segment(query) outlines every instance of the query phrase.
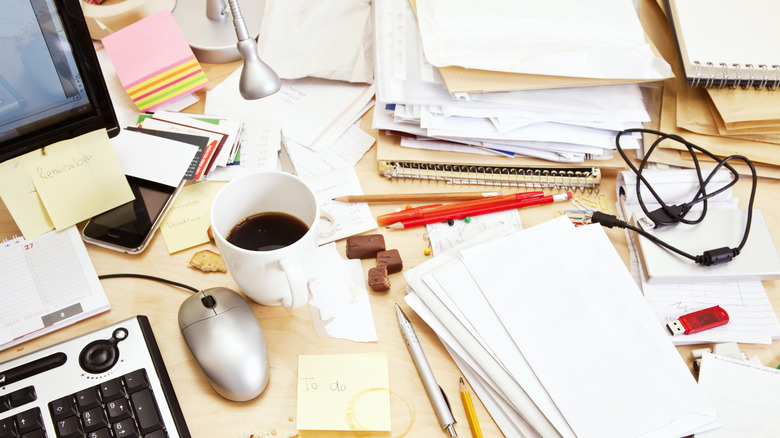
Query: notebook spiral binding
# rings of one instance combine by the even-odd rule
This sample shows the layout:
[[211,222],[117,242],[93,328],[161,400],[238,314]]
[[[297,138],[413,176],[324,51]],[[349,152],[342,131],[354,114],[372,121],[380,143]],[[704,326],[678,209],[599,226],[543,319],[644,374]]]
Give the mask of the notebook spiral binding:
[[3,242],[0,242],[0,247],[10,247],[25,241],[26,240],[22,237],[14,235],[10,238],[6,238],[1,241]]
[[[752,87],[758,89],[766,89],[772,91],[776,90],[780,84],[780,65],[773,65],[770,67],[764,64],[756,66],[749,64],[744,65],[723,63],[715,64],[711,62],[702,63],[698,61],[694,61],[694,75],[689,84],[695,87],[714,88],[724,88],[728,87],[733,88],[740,86],[744,89],[748,89]],[[730,76],[729,69],[734,69],[734,74]]]
[[520,168],[465,165],[432,164],[397,161],[388,161],[379,164],[379,173],[383,176],[391,179],[396,178],[402,178],[433,181],[442,181],[454,184],[519,187],[574,191],[593,193],[599,193],[601,178],[600,169],[593,167],[571,168]]

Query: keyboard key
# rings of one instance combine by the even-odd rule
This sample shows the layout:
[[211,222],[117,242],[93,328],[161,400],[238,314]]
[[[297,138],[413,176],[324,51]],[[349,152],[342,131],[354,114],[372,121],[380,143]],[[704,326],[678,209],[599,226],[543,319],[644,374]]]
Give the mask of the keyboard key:
[[124,376],[125,383],[128,393],[132,393],[142,389],[145,389],[149,387],[149,384],[146,373],[144,369],[139,369],[128,374]]
[[123,398],[117,399],[110,402],[106,403],[105,410],[108,415],[109,421],[112,423],[116,422],[120,420],[131,416],[131,412],[127,400]]
[[24,388],[17,390],[8,395],[9,399],[11,409],[12,408],[18,407],[36,400],[37,398],[34,387],[33,386],[29,386]]
[[111,438],[111,433],[109,429],[107,428],[103,428],[87,433],[86,438]]
[[128,418],[113,424],[113,430],[115,438],[136,438],[141,437],[132,418]]
[[42,427],[41,429],[37,429],[27,433],[21,436],[20,438],[47,438],[45,430]]
[[154,430],[162,428],[163,423],[156,404],[154,397],[149,389],[144,389],[131,395],[131,400],[139,428],[142,434],[146,434]]
[[13,438],[17,436],[16,431],[15,425],[13,420],[13,416],[8,418],[0,419],[0,438]]
[[144,435],[144,438],[168,438],[168,436],[164,430],[160,429],[157,430],[152,432],[148,434]]
[[112,400],[121,397],[125,397],[124,389],[122,383],[121,378],[117,378],[105,382],[100,385],[100,389],[102,400]]
[[17,414],[15,418],[19,434],[23,435],[24,434],[43,427],[43,422],[40,409],[39,408],[35,408]]
[[82,412],[86,410],[100,405],[100,399],[98,391],[98,387],[91,387],[76,393],[76,400],[78,408]]
[[1,413],[11,409],[10,401],[9,396],[5,395],[1,396],[0,397],[0,413]]
[[49,403],[49,409],[53,420],[56,421],[60,419],[75,415],[77,415],[77,412],[73,396],[68,396],[53,401]]
[[108,420],[102,408],[100,406],[92,408],[82,413],[81,416],[82,422],[84,426],[85,431],[88,432],[101,428],[108,426]]
[[79,420],[76,416],[72,416],[59,420],[55,423],[55,431],[58,438],[78,438],[82,437],[84,433],[83,429]]

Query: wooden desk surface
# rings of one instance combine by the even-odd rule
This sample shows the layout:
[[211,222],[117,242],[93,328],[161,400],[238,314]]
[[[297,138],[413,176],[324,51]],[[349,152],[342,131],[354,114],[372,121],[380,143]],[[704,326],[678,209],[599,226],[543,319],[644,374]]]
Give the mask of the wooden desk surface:
[[[296,422],[297,359],[299,354],[330,354],[368,352],[387,352],[389,361],[392,422],[392,433],[339,433],[332,436],[389,437],[444,437],[399,331],[393,303],[399,303],[412,321],[439,382],[450,399],[460,437],[469,437],[470,433],[463,407],[458,397],[458,379],[461,374],[433,332],[403,301],[405,286],[402,273],[390,275],[391,291],[384,293],[369,292],[372,310],[379,338],[375,344],[317,337],[312,326],[310,310],[306,307],[292,311],[279,307],[266,307],[250,302],[264,331],[270,359],[271,372],[268,387],[256,400],[243,403],[228,402],[212,390],[184,343],[177,324],[177,310],[189,292],[159,283],[136,279],[115,279],[102,281],[112,307],[109,312],[1,352],[1,362],[138,314],[148,315],[190,430],[194,437],[297,437]],[[98,274],[125,273],[143,273],[167,278],[202,288],[223,286],[239,290],[228,274],[204,273],[188,268],[186,263],[195,251],[215,246],[211,244],[169,255],[161,236],[159,232],[143,254],[132,256],[89,245],[88,250]],[[460,191],[478,188],[399,180],[391,181],[377,175],[375,149],[373,147],[355,167],[365,193],[436,191]],[[399,249],[406,270],[428,260],[423,251],[427,246],[424,227],[399,231],[377,230],[385,236],[387,247]],[[762,210],[775,242],[780,242],[780,182],[761,179],[755,207]],[[740,345],[750,356],[757,354],[765,365],[776,366],[780,361],[780,340],[770,345]],[[520,215],[525,228],[551,219],[560,206],[546,205],[521,210]],[[20,233],[5,206],[0,202],[0,240]],[[502,436],[497,427],[479,401],[474,401],[485,437]],[[608,197],[610,209],[615,209],[615,171],[604,173],[601,191]],[[627,267],[628,253],[623,230],[606,230]],[[780,307],[780,281],[763,283],[776,312]],[[744,209],[748,198],[749,182],[743,178],[734,190]],[[399,204],[375,204],[370,207],[375,216],[403,206]],[[690,350],[697,347],[679,347],[682,358],[691,367]],[[363,262],[364,272],[376,264],[372,259]],[[341,255],[345,254],[344,240],[336,243]],[[318,437],[330,435],[317,432]]]

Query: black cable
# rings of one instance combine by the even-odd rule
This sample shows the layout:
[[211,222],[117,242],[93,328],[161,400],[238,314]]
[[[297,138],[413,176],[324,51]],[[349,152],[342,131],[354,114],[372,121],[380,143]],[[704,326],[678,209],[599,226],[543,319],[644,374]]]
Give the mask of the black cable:
[[[654,130],[641,128],[622,130],[616,137],[616,148],[618,152],[637,177],[636,193],[638,202],[645,215],[653,222],[655,227],[679,223],[692,225],[700,223],[707,214],[707,200],[723,192],[737,183],[740,174],[728,163],[735,159],[744,161],[751,170],[752,184],[747,211],[747,219],[744,233],[739,245],[733,248],[724,247],[705,251],[702,255],[694,256],[665,242],[640,228],[632,226],[614,216],[596,212],[591,216],[591,221],[611,228],[615,226],[636,232],[653,242],[699,264],[710,265],[729,261],[740,253],[747,241],[752,222],[753,206],[757,189],[757,174],[754,166],[749,159],[741,155],[732,155],[722,159],[677,135],[669,134]],[[678,142],[685,146],[693,162],[699,184],[699,188],[691,201],[678,205],[667,205],[655,191],[642,174],[654,149],[666,139]],[[623,135],[632,133],[653,134],[658,136],[645,153],[639,167],[635,167],[620,145],[620,139]],[[733,176],[731,181],[713,192],[708,193],[706,188],[716,173],[724,166]],[[697,151],[714,160],[717,164],[705,179],[702,172],[697,155]],[[649,211],[641,195],[642,183],[662,208],[658,210]],[[702,211],[698,218],[691,220],[684,217],[696,203],[702,203]]]
[[126,273],[120,273],[116,274],[111,274],[99,275],[97,279],[104,280],[102,279],[125,278],[134,278],[145,279],[164,283],[186,289],[195,293],[201,292],[200,290],[191,286],[181,283],[163,278],[149,275],[142,274]]

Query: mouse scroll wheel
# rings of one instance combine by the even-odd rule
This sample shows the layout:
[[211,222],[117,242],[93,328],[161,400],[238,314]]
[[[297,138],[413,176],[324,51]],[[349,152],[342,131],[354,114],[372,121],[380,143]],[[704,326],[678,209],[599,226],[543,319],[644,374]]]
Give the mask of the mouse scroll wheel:
[[217,304],[215,299],[211,295],[207,295],[200,299],[204,306],[210,309],[213,309],[216,305]]

